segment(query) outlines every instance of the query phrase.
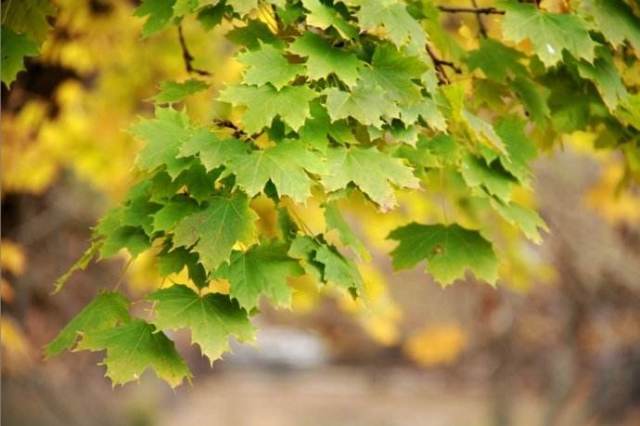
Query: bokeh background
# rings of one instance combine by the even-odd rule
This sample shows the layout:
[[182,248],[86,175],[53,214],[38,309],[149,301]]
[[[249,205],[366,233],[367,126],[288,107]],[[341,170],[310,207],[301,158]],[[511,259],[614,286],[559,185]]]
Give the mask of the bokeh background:
[[[31,60],[10,89],[2,85],[2,285],[2,422],[6,425],[236,425],[240,426],[545,425],[640,425],[640,190],[630,182],[622,188],[623,166],[619,153],[592,149],[593,135],[579,131],[560,140],[561,149],[546,152],[534,166],[536,199],[522,195],[528,205],[537,205],[551,230],[541,245],[532,245],[508,227],[501,231],[502,279],[497,289],[470,280],[442,290],[420,270],[393,274],[386,253],[393,246],[384,238],[390,229],[416,217],[427,217],[440,207],[422,194],[400,193],[401,209],[383,216],[357,201],[343,208],[373,254],[371,261],[360,263],[369,302],[368,308],[330,292],[316,293],[304,279],[292,283],[296,289],[293,312],[263,308],[256,347],[234,345],[234,352],[210,367],[186,334],[173,335],[195,374],[194,383],[172,390],[149,373],[137,383],[113,389],[97,363],[100,354],[69,353],[52,360],[43,361],[42,348],[97,291],[124,280],[125,290],[135,296],[159,284],[152,255],[141,256],[125,271],[126,257],[98,263],[75,275],[62,293],[51,297],[52,284],[88,246],[90,228],[104,211],[119,201],[135,178],[133,164],[139,145],[125,130],[140,116],[149,116],[154,108],[149,100],[162,81],[187,79],[176,28],[141,41],[142,20],[132,16],[135,0],[57,0],[58,12],[40,58]],[[220,106],[210,100],[223,83],[236,78],[241,68],[230,58],[235,48],[223,37],[225,26],[207,33],[197,23],[186,20],[183,31],[196,67],[211,71],[213,87],[190,98],[185,106],[196,121],[210,121]],[[464,44],[474,44],[475,17],[449,16],[443,24]],[[311,204],[299,210],[311,227],[323,227],[320,207]]]

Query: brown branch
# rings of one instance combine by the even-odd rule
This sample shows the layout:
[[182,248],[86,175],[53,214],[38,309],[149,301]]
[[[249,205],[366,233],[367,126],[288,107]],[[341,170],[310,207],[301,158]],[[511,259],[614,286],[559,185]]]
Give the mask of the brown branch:
[[428,43],[426,46],[426,50],[431,60],[434,65],[439,82],[441,85],[450,83],[450,79],[449,79],[445,70],[445,67],[449,67],[457,74],[463,73],[462,72],[461,68],[454,64],[453,62],[442,59],[436,55],[436,54]]
[[[478,28],[481,36],[485,38],[487,38],[487,30],[482,18],[482,14],[476,14],[476,19],[478,24]],[[477,1],[475,0],[471,0],[471,3],[473,7],[477,9],[478,8]]]
[[203,76],[210,76],[211,74],[207,71],[195,68],[192,65],[194,58],[190,52],[186,44],[185,39],[183,34],[182,25],[178,25],[178,30],[179,40],[182,52],[183,59],[185,64],[186,71],[189,73],[194,73]]
[[500,15],[504,15],[505,11],[498,9],[494,7],[465,7],[443,6],[438,6],[438,9],[443,12],[452,13],[474,13],[478,15],[483,14],[489,15],[490,14]]
[[247,136],[246,133],[229,120],[218,119],[214,119],[214,123],[220,127],[227,128],[233,130],[233,136],[237,138],[243,138]]

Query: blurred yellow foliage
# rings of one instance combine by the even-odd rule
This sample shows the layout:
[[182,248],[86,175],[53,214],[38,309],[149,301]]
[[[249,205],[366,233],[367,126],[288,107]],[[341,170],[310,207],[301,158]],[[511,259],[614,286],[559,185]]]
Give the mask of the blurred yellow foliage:
[[460,325],[456,324],[439,324],[437,325],[430,325],[425,327],[407,339],[403,345],[403,349],[407,356],[419,365],[426,367],[444,364],[450,364],[457,360],[467,343],[468,339],[467,335]]
[[619,161],[612,159],[603,165],[603,169],[598,183],[591,188],[587,194],[586,200],[588,205],[600,214],[608,221],[614,223],[622,223],[635,224],[640,223],[640,193],[622,187],[621,183],[623,179],[625,171],[623,164]]
[[397,343],[399,336],[398,324],[402,318],[402,310],[391,297],[384,275],[370,263],[357,265],[363,279],[363,296],[355,301],[349,294],[343,293],[339,300],[341,309],[355,316],[366,332],[378,343],[384,345],[391,345]]
[[30,344],[23,332],[15,322],[11,319],[4,316],[0,319],[0,327],[2,354],[2,371],[19,372],[29,367],[32,361],[32,349]]

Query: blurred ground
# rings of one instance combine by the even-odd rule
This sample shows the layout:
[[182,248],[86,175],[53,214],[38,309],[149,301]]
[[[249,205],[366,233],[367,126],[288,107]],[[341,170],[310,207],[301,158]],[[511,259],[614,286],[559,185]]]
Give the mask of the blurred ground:
[[98,196],[72,178],[60,182],[41,197],[6,198],[3,208],[3,233],[24,246],[33,266],[14,282],[15,301],[5,309],[14,322],[22,324],[29,347],[20,358],[3,352],[2,419],[5,425],[237,425],[241,426],[478,425],[632,425],[640,422],[640,347],[638,302],[640,269],[637,227],[612,228],[588,208],[574,208],[598,170],[593,163],[575,153],[563,153],[540,163],[537,169],[541,208],[553,231],[543,247],[559,273],[554,283],[536,285],[526,294],[503,289],[495,290],[474,283],[458,284],[444,291],[430,283],[420,271],[390,275],[391,292],[404,311],[404,334],[424,324],[456,322],[467,332],[468,343],[453,362],[418,368],[398,346],[384,347],[373,342],[351,318],[338,312],[330,299],[307,314],[265,311],[260,320],[269,337],[255,350],[240,348],[235,355],[210,367],[188,343],[188,334],[175,336],[195,375],[193,386],[183,386],[174,392],[149,374],[137,383],[112,391],[94,354],[72,353],[44,363],[38,351],[99,287],[111,285],[120,276],[121,262],[100,263],[75,276],[66,291],[52,299],[49,295],[51,282],[85,248],[88,229],[95,217]]

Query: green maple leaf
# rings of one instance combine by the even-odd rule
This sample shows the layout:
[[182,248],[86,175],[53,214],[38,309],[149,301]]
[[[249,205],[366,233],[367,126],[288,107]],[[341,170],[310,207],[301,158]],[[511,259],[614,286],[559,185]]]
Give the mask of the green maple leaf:
[[287,255],[288,246],[280,243],[264,243],[251,247],[247,252],[234,252],[229,264],[224,264],[215,275],[225,278],[229,281],[230,287],[229,294],[239,302],[242,307],[248,311],[252,311],[258,304],[260,297],[264,296],[276,305],[290,308],[292,291],[287,282],[287,278],[301,275],[303,270],[299,263]]
[[389,44],[378,44],[372,58],[371,67],[363,70],[363,79],[373,82],[384,90],[385,95],[397,102],[405,104],[409,104],[418,103],[422,97],[419,86],[413,82],[418,81],[427,69],[427,67],[417,56],[410,56],[405,54],[394,46]]
[[305,64],[306,74],[311,79],[316,80],[329,77],[332,73],[349,86],[355,85],[359,75],[359,70],[363,64],[356,55],[347,51],[332,46],[329,42],[318,35],[308,31],[294,41],[289,47],[289,51],[297,55],[308,58]]
[[297,141],[284,141],[272,147],[261,150],[255,150],[248,155],[235,157],[227,166],[230,172],[236,176],[236,183],[247,192],[250,197],[261,192],[269,179],[275,185],[279,196],[289,196],[297,202],[305,202],[311,195],[312,180],[307,173],[326,174],[324,161],[318,154],[305,148],[303,144]]
[[152,368],[158,377],[166,381],[172,388],[181,384],[185,378],[189,380],[192,376],[190,370],[177,352],[174,344],[164,333],[157,331],[155,327],[142,320],[135,319],[117,327],[85,333],[76,349],[80,350],[101,351],[106,349],[107,353],[103,363],[106,367],[106,374],[111,380],[114,386],[138,379],[148,368]]
[[344,188],[351,183],[356,185],[384,210],[389,210],[397,204],[392,184],[407,188],[415,188],[419,187],[419,181],[413,174],[411,168],[405,166],[401,160],[390,156],[373,147],[367,149],[358,147],[346,148],[339,147],[328,150],[327,159],[329,168],[327,176],[323,176],[323,183],[328,192]]
[[206,287],[209,283],[207,273],[203,266],[199,262],[199,258],[197,254],[188,250],[183,247],[179,247],[172,250],[169,249],[170,245],[167,242],[161,252],[156,255],[156,264],[159,274],[164,277],[174,273],[181,273],[186,267],[189,277],[198,288]]
[[379,86],[360,81],[356,87],[351,90],[351,92],[346,92],[333,87],[325,90],[326,97],[326,108],[332,121],[340,120],[350,117],[354,118],[364,125],[371,125],[379,128],[384,124],[380,117],[388,117],[390,118],[399,116],[399,110],[395,103],[387,97],[385,93]]
[[472,188],[483,187],[491,194],[506,202],[510,201],[514,183],[514,179],[494,164],[489,165],[482,159],[467,154],[463,161],[461,173],[467,185]]
[[143,17],[147,16],[142,31],[142,36],[147,37],[161,31],[169,25],[174,15],[174,6],[175,0],[143,0],[134,12],[134,16]]
[[260,48],[262,44],[270,44],[279,47],[284,47],[283,41],[275,35],[274,35],[266,24],[258,20],[251,20],[244,26],[235,28],[227,33],[226,36],[229,40],[238,45],[246,48],[252,50]]
[[479,49],[469,52],[466,61],[471,70],[478,69],[482,70],[486,77],[497,82],[504,82],[508,76],[515,76],[527,74],[527,68],[520,62],[525,56],[520,52],[512,48],[508,47],[496,40],[488,38],[481,38]]
[[517,76],[511,83],[511,87],[518,96],[523,104],[524,107],[534,121],[538,124],[542,124],[547,120],[550,115],[550,110],[547,104],[548,91],[542,86],[525,77]]
[[242,120],[246,131],[250,133],[255,133],[270,125],[273,119],[278,116],[287,124],[296,131],[301,127],[309,116],[309,102],[319,95],[307,86],[287,86],[278,91],[275,87],[268,85],[258,87],[254,86],[238,85],[240,86],[229,86],[220,93],[219,100],[246,107]]
[[153,323],[158,330],[169,330],[187,328],[191,330],[192,343],[199,345],[203,354],[207,356],[211,363],[221,357],[223,353],[229,350],[229,338],[233,337],[243,342],[255,339],[255,330],[248,318],[247,312],[226,295],[218,294],[199,295],[186,286],[177,284],[167,288],[158,290],[148,296],[149,300],[156,302]]
[[423,260],[427,261],[426,270],[443,286],[449,285],[455,280],[464,277],[465,272],[468,268],[479,278],[493,284],[497,279],[498,262],[490,242],[483,238],[478,231],[466,229],[456,224],[448,225],[427,225],[413,223],[396,229],[389,234],[388,238],[400,243],[391,253],[394,269],[404,269],[411,268]]
[[322,3],[318,0],[302,0],[303,7],[310,12],[306,16],[306,20],[308,25],[325,30],[332,27],[345,39],[354,39],[358,34],[358,30],[344,19],[340,13],[335,9]]
[[590,36],[585,22],[578,16],[574,14],[557,14],[544,11],[531,4],[512,2],[502,2],[501,7],[506,11],[502,23],[502,30],[504,38],[517,43],[525,39],[529,39],[533,46],[538,57],[548,67],[555,65],[562,60],[562,51],[566,50],[576,57],[592,62],[594,58],[595,43]]
[[237,59],[247,67],[244,74],[243,83],[250,85],[255,85],[259,86],[270,83],[279,90],[286,85],[298,75],[303,74],[304,70],[303,66],[299,64],[291,64],[283,55],[284,51],[268,44],[262,44],[258,50],[248,50],[238,55]]
[[124,206],[111,211],[101,219],[98,225],[95,229],[95,238],[100,241],[99,252],[101,258],[109,258],[117,253],[125,247],[134,258],[151,246],[148,236],[142,227],[124,225]]
[[168,103],[173,103],[181,101],[188,96],[201,91],[206,90],[209,86],[203,81],[195,79],[189,79],[181,83],[170,81],[163,82],[160,86],[160,92],[153,97],[154,101],[159,104]]
[[98,295],[75,316],[45,348],[45,356],[50,357],[56,356],[65,350],[73,348],[83,332],[84,333],[110,329],[121,323],[129,321],[130,317],[128,311],[130,303],[122,294],[115,292],[105,292]]
[[592,64],[581,60],[578,64],[578,71],[581,77],[590,80],[594,83],[604,102],[611,112],[614,112],[618,106],[622,102],[627,98],[629,94],[621,78],[620,73],[614,64],[612,55],[606,48],[597,48],[598,55]]
[[449,84],[438,93],[444,95],[439,97],[448,107],[448,117],[450,121],[458,123],[465,129],[467,137],[474,141],[487,146],[504,154],[506,153],[503,142],[496,133],[492,125],[488,122],[474,114],[465,108],[465,99],[464,88],[459,84]]
[[24,58],[28,56],[34,56],[38,55],[39,51],[38,45],[23,34],[17,34],[3,25],[1,28],[2,49],[1,54],[1,79],[8,87],[16,78],[18,73],[24,69]]
[[226,0],[226,4],[230,5],[241,17],[247,14],[258,7],[258,0]]
[[441,131],[446,131],[447,127],[447,123],[445,118],[435,101],[431,98],[423,97],[419,102],[404,106],[401,107],[401,117],[404,123],[409,124],[416,123],[420,116],[430,128]]
[[325,154],[331,138],[339,143],[357,144],[357,141],[353,135],[351,128],[346,120],[340,120],[332,123],[330,118],[322,102],[317,99],[310,103],[310,110],[311,116],[300,129],[298,133],[300,140],[314,149]]
[[246,143],[234,138],[228,138],[222,139],[215,134],[204,128],[200,128],[195,131],[190,138],[183,143],[180,149],[179,157],[187,157],[197,155],[208,172],[222,166],[226,165],[234,159],[246,155],[249,147]]
[[326,245],[321,245],[317,250],[314,257],[314,261],[323,264],[323,277],[324,281],[345,289],[355,296],[360,294],[363,286],[362,279],[356,265],[350,260],[346,258],[334,247]]
[[542,243],[542,238],[539,230],[548,231],[547,225],[537,212],[515,203],[505,203],[497,199],[491,199],[491,205],[505,220],[521,230],[527,238],[537,244]]
[[188,165],[188,159],[178,158],[181,145],[192,135],[192,129],[188,117],[184,111],[177,111],[171,108],[156,108],[156,118],[141,120],[130,129],[131,133],[146,143],[136,159],[136,164],[142,171],[152,171],[161,166],[165,166],[168,174],[175,179]]
[[536,147],[530,139],[525,135],[524,131],[525,123],[521,120],[515,117],[506,117],[497,122],[495,128],[496,132],[502,140],[505,146],[508,156],[500,156],[500,162],[505,169],[522,183],[525,184],[529,182],[531,173],[529,163],[536,157],[537,153]]
[[365,260],[369,260],[371,256],[369,252],[363,243],[353,231],[342,215],[339,208],[336,203],[329,203],[325,205],[324,214],[327,229],[334,229],[338,232],[341,242],[346,246],[351,248]]
[[182,194],[178,194],[166,204],[153,214],[153,231],[156,232],[161,231],[165,232],[170,230],[183,218],[197,211],[198,209],[198,204],[189,197]]
[[426,42],[427,38],[425,33],[419,24],[408,12],[405,3],[395,0],[347,0],[347,3],[361,7],[356,14],[361,28],[366,31],[374,30],[381,26],[385,29],[388,39],[399,47],[409,43],[413,45],[422,47]]
[[201,262],[208,271],[213,271],[223,262],[228,260],[233,246],[238,242],[247,243],[253,238],[257,216],[249,207],[249,200],[245,194],[238,192],[229,196],[217,196],[212,198],[203,210],[185,217],[175,226],[173,241],[175,247],[190,247],[194,245],[193,250],[199,255]]
[[[23,34],[30,40],[39,45],[46,39],[48,33],[51,28],[48,22],[47,17],[55,15],[56,9],[50,0],[7,0],[2,6],[1,18],[3,27],[7,27],[16,34]],[[6,46],[3,32],[2,38],[3,40],[3,52]]]
[[629,6],[623,2],[618,0],[582,0],[580,3],[580,11],[592,18],[594,24],[591,28],[602,33],[613,46],[620,47],[626,39],[637,52],[640,52],[640,18],[636,16]]
[[350,260],[346,258],[334,247],[329,245],[320,237],[301,236],[299,235],[292,242],[289,250],[288,255],[299,260],[304,269],[305,273],[312,277],[318,282],[329,283],[345,289],[352,294],[359,294],[362,288],[362,279],[356,265]]

